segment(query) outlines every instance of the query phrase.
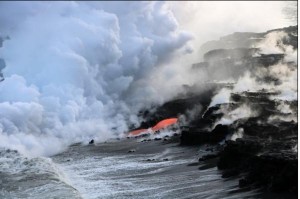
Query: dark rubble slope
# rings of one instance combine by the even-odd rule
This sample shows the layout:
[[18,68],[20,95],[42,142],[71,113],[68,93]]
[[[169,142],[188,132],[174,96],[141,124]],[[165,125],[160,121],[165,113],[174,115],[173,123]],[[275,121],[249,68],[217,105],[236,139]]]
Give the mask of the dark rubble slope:
[[[240,176],[240,187],[246,187],[250,189],[260,188],[266,193],[288,193],[293,197],[297,197],[297,178],[298,174],[297,169],[298,164],[297,153],[298,130],[297,113],[298,100],[288,101],[276,98],[280,93],[265,89],[256,91],[246,91],[239,93],[231,93],[230,102],[209,107],[212,97],[223,88],[231,88],[235,86],[230,83],[216,83],[212,80],[222,80],[230,77],[236,80],[243,75],[246,70],[255,76],[257,67],[268,69],[277,64],[285,64],[292,71],[297,70],[297,63],[284,61],[285,53],[269,54],[259,53],[260,49],[251,47],[254,43],[262,40],[268,33],[276,31],[285,31],[289,37],[282,42],[286,45],[291,45],[296,51],[297,47],[297,26],[274,30],[263,33],[236,33],[222,38],[218,41],[208,42],[202,48],[208,50],[204,55],[204,61],[193,65],[190,71],[204,73],[210,76],[212,81],[208,82],[200,92],[193,91],[192,86],[185,86],[187,92],[168,102],[156,108],[153,112],[145,111],[140,113],[144,120],[141,127],[148,127],[160,120],[169,117],[177,117],[183,114],[189,121],[182,125],[180,144],[185,145],[194,145],[205,146],[209,144],[208,150],[215,151],[211,154],[200,158],[200,162],[209,159],[217,159],[217,166],[223,173],[223,177]],[[236,110],[244,104],[257,114],[248,117],[238,119],[228,125],[215,123],[229,112]],[[268,73],[256,77],[256,82],[276,86],[282,85],[281,79]],[[242,138],[229,139],[242,128]],[[289,107],[290,112],[283,112],[278,109],[279,106]],[[199,107],[193,116],[189,118],[188,112]],[[222,71],[215,75],[214,71]],[[288,118],[296,118],[295,120]]]

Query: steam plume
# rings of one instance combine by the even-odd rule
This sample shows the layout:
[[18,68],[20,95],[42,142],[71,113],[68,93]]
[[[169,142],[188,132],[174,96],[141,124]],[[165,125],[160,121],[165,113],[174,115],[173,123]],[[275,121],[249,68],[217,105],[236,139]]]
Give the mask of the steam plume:
[[[276,21],[276,25],[267,20],[261,23],[258,29],[254,26],[254,20],[249,25],[247,17],[226,25],[227,30],[212,34],[210,24],[216,22],[215,15],[209,15],[207,3],[199,3],[195,8],[203,8],[195,15],[206,17],[192,18],[191,23],[185,23],[190,10],[188,4],[165,2],[0,2],[0,17],[1,37],[9,36],[10,40],[5,40],[0,51],[0,57],[5,60],[6,66],[3,71],[5,79],[0,85],[0,146],[17,149],[24,152],[36,155],[50,155],[58,152],[71,143],[84,140],[94,139],[102,141],[112,137],[120,137],[123,133],[128,131],[128,124],[139,124],[137,113],[141,108],[156,103],[161,103],[173,97],[179,92],[183,83],[192,84],[199,81],[199,77],[191,76],[185,68],[195,61],[190,55],[194,49],[198,49],[203,40],[191,44],[194,38],[210,39],[202,35],[219,36],[236,31],[256,31],[260,28],[272,28],[278,25],[278,20],[281,16],[279,3],[275,3],[272,21]],[[232,17],[228,11],[228,9],[219,10],[228,21]],[[250,8],[242,6],[241,13]],[[262,12],[265,7],[254,11]],[[236,29],[242,22],[243,28]],[[194,24],[196,20],[203,24]],[[200,58],[196,52],[194,58]]]

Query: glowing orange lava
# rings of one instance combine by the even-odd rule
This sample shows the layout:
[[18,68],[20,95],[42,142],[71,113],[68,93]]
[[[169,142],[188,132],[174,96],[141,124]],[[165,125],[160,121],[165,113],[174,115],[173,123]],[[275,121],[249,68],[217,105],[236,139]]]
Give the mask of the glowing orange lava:
[[176,121],[179,119],[175,118],[168,118],[170,119],[166,119],[159,122],[153,127],[152,128],[153,131],[157,131],[161,129],[165,128],[178,122]]
[[[150,128],[153,132],[155,132],[162,129],[174,124],[177,123],[178,119],[176,118],[168,118],[170,119],[166,119],[161,121],[157,123],[154,127]],[[132,136],[137,136],[147,132],[148,129],[140,129],[136,130],[129,132],[129,135]]]

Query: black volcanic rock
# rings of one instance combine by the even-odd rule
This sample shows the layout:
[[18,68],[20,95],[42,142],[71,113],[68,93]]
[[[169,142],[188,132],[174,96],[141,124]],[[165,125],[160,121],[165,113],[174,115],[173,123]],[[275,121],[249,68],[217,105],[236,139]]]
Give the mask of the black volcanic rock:
[[220,155],[217,153],[211,153],[213,154],[209,154],[202,156],[203,157],[199,158],[199,162],[202,161],[204,161],[216,158]]
[[211,138],[212,136],[211,140],[214,142],[219,142],[225,139],[226,136],[229,132],[228,126],[226,125],[218,124],[213,130],[211,133],[212,134]]
[[205,54],[204,55],[204,61],[209,62],[213,62],[219,60],[243,60],[251,58],[254,54],[258,53],[258,49],[256,48],[235,48],[233,49],[218,49],[209,51]]
[[181,144],[184,145],[197,145],[207,143],[211,143],[216,144],[221,141],[225,139],[226,135],[229,133],[228,126],[224,125],[218,124],[211,132],[197,129],[191,129],[183,131],[182,130],[181,139]]
[[182,131],[181,138],[180,136],[180,141],[181,145],[198,145],[211,142],[210,141],[210,132],[208,132],[202,131],[204,132],[198,131]]
[[251,163],[251,167],[249,173],[246,177],[248,184],[255,182],[259,182],[261,185],[265,186],[272,191],[277,192],[281,192],[285,191],[296,192],[298,187],[297,183],[297,179],[294,177],[298,174],[297,170],[298,164],[295,154],[288,156],[283,156],[279,153],[270,153],[259,156],[253,157]]
[[94,144],[94,140],[93,139],[88,143],[90,144]]
[[260,54],[260,56],[251,58],[254,60],[252,62],[256,64],[259,64],[263,66],[270,66],[276,64],[284,58],[284,54]]
[[[272,30],[262,33],[236,33],[223,37],[221,37],[219,41],[211,41],[206,43],[201,47],[200,56],[203,56],[203,61],[193,65],[190,69],[200,73],[206,73],[210,78],[210,80],[225,80],[229,78],[238,79],[246,70],[250,71],[254,70],[258,67],[268,67],[283,61],[284,55],[283,53],[279,54],[265,54],[255,47],[260,42],[270,33],[281,32],[286,33],[286,37],[282,38],[282,43],[278,43],[278,47],[284,49],[284,45],[289,45],[296,49],[297,49],[297,25],[285,28]],[[276,84],[281,84],[275,79],[269,76],[269,81],[275,81]]]
[[[276,142],[255,137],[250,137],[246,139],[238,139],[235,141],[227,141],[225,147],[220,153],[218,168],[223,171],[223,177],[231,177],[229,174],[236,175],[240,173],[245,173],[244,178],[240,180],[240,187],[252,185],[259,187],[264,187],[266,190],[274,192],[291,192],[296,193],[298,185],[297,184],[297,169],[298,167],[297,154],[290,149],[296,144],[295,138],[291,137],[290,140],[285,142],[281,141]],[[236,172],[231,172],[233,170]]]
[[[236,33],[222,38],[218,41],[209,42],[204,45],[205,53],[204,60],[191,66],[191,72],[209,76],[209,82],[205,84],[205,92],[196,92],[196,87],[184,85],[186,92],[179,97],[157,107],[155,111],[142,114],[146,120],[141,127],[146,128],[167,117],[176,117],[184,114],[188,120],[181,128],[180,145],[199,145],[203,150],[204,155],[198,160],[205,164],[211,161],[220,169],[224,178],[235,176],[240,178],[239,186],[249,189],[263,188],[263,191],[272,192],[289,193],[293,197],[297,195],[297,170],[298,162],[297,157],[298,125],[297,118],[298,100],[286,101],[278,97],[281,93],[279,91],[275,92],[267,87],[259,90],[231,93],[230,102],[209,107],[213,97],[223,88],[233,90],[234,83],[226,83],[227,78],[231,78],[236,81],[248,71],[251,77],[259,84],[268,85],[273,88],[282,84],[283,79],[270,72],[275,64],[281,64],[291,71],[297,70],[297,63],[285,61],[284,54],[262,54],[259,49],[253,48],[253,44],[259,42],[269,33],[282,30],[287,36],[279,45],[290,45],[297,50],[297,26],[268,31],[264,33]],[[196,106],[201,106],[201,110],[196,113],[193,118],[188,118],[188,112],[194,110]],[[228,125],[215,125],[224,117],[230,121]],[[204,170],[214,165],[209,163],[209,167],[205,166],[198,168]],[[247,108],[246,113],[242,112],[244,107]],[[213,154],[207,154],[213,148]],[[211,146],[205,149],[206,143]],[[217,144],[221,147],[214,148]],[[239,119],[239,114],[243,115]]]
[[246,163],[249,158],[256,155],[260,152],[263,147],[261,143],[255,140],[247,139],[237,139],[236,141],[232,141],[230,140],[226,141],[226,146],[222,152],[220,154],[220,159],[218,163],[218,168],[221,169],[228,169],[237,168],[241,167],[243,163]]
[[245,123],[245,120],[242,124],[241,121],[237,128],[243,128],[245,135],[250,136],[255,136],[261,138],[267,139],[271,138],[276,139],[283,139],[287,136],[296,136],[298,133],[298,124],[292,121],[291,122],[287,122],[281,121],[282,122],[271,123],[261,122],[261,118],[259,117],[249,118]]
[[[167,118],[178,117],[183,114],[184,114],[189,110],[193,110],[194,107],[197,106],[207,107],[208,106],[216,88],[216,86],[211,84],[203,88],[200,93],[195,94],[191,93],[188,95],[180,96],[182,97],[167,102],[160,106],[156,108],[155,112],[152,113],[146,110],[141,112],[140,115],[141,116],[146,119],[141,123],[141,124],[139,128],[148,128],[155,125],[156,124],[160,121]],[[203,113],[201,112],[200,111],[199,115]]]

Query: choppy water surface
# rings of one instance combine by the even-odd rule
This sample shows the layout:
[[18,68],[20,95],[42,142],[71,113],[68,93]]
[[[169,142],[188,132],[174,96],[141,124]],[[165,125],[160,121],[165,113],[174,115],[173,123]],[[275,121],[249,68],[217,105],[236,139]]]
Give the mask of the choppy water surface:
[[[176,143],[165,143],[162,141],[154,141],[141,143],[136,140],[119,141],[86,146],[80,144],[71,146],[68,150],[51,158],[26,158],[14,151],[2,151],[0,162],[1,170],[1,185],[0,198],[118,198],[198,198],[252,198],[258,195],[254,191],[250,192],[244,192],[238,191],[238,181],[235,179],[225,180],[221,178],[221,174],[216,168],[208,164],[197,164],[199,156],[203,153],[196,147],[181,147]],[[133,153],[127,153],[131,150],[135,150]]]
[[[161,141],[155,141],[144,143],[129,140],[127,141],[100,144],[95,146],[73,146],[67,151],[53,158],[63,169],[66,174],[70,177],[72,184],[81,194],[83,198],[173,198],[238,198],[255,195],[255,193],[245,192],[230,194],[238,189],[238,180],[224,180],[216,167],[210,168],[210,165],[205,165],[187,166],[198,161],[200,150],[196,148],[179,147],[177,143],[173,143],[165,144]],[[132,153],[127,152],[131,150],[136,150]]]
[[0,199],[30,198],[81,198],[79,193],[74,187],[70,186],[64,174],[60,170],[56,164],[49,158],[33,158],[25,157],[16,151],[10,150],[5,150],[1,149],[0,152]]

